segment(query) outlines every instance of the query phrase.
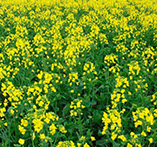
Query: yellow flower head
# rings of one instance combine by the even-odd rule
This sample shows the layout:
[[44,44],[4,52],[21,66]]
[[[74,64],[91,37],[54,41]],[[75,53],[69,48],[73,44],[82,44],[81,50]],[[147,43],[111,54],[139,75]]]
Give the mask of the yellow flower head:
[[23,145],[25,141],[25,140],[20,138],[18,142],[19,142],[19,144]]

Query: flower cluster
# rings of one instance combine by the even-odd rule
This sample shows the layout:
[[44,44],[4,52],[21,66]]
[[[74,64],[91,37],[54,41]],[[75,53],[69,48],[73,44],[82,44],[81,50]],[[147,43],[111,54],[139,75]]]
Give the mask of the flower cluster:
[[82,100],[76,99],[74,99],[71,103],[70,108],[74,110],[71,110],[70,112],[70,116],[72,116],[83,115],[82,110],[80,110],[85,108],[85,106],[81,104],[82,102]]

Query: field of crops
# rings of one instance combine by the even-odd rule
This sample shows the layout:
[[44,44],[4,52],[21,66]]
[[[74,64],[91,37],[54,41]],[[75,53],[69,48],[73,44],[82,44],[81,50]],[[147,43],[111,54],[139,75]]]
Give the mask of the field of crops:
[[157,147],[157,0],[0,0],[0,147],[89,147]]

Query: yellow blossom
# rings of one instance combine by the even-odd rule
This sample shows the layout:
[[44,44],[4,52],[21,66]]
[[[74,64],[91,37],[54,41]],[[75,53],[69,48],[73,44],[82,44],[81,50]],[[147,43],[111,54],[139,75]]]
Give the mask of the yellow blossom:
[[45,139],[45,134],[40,134],[40,138],[41,140]]
[[153,139],[151,138],[149,138],[149,142],[152,143],[153,143]]
[[18,142],[19,142],[19,144],[23,145],[25,141],[25,140],[20,138]]
[[91,136],[91,141],[95,141],[96,140],[95,137]]

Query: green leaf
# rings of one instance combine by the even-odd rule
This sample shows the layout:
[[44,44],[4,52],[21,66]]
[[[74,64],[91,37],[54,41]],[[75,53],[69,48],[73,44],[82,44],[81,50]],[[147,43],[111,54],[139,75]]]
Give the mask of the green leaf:
[[103,116],[102,111],[98,110],[94,110],[96,111],[93,111],[93,116],[94,122],[100,123],[102,118],[102,114]]
[[18,144],[14,144],[14,147],[20,147],[22,146]]
[[103,146],[107,143],[104,138],[96,141],[96,145]]
[[69,112],[70,108],[70,104],[67,104],[63,109],[63,116],[64,116]]

